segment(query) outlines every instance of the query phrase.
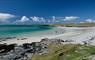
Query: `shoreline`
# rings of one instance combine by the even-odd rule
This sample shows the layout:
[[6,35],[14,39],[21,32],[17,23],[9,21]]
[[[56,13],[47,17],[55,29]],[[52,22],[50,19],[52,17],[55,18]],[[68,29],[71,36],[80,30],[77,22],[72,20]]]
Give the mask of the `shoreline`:
[[[56,28],[61,28],[67,30],[62,34],[58,34],[51,36],[47,35],[49,36],[44,36],[30,37],[24,37],[20,38],[10,39],[0,42],[0,44],[5,44],[3,43],[10,44],[15,44],[20,45],[26,43],[38,42],[42,41],[40,40],[45,38],[52,39],[57,39],[68,40],[72,40],[75,42],[71,42],[75,44],[81,43],[79,44],[83,44],[83,41],[88,41],[89,37],[90,38],[93,36],[91,35],[95,36],[95,34],[92,33],[95,33],[94,29],[95,31],[95,27],[88,27],[90,28],[86,27],[88,28],[84,27],[86,28],[81,27],[83,28],[78,28],[78,29],[74,27],[75,28],[70,27],[72,28],[68,27],[58,27]],[[95,45],[94,43],[91,45]],[[94,39],[93,41],[95,41]],[[77,29],[77,30],[76,31],[76,29]],[[79,30],[79,31],[78,32],[78,30]],[[23,40],[23,38],[24,38],[24,39]],[[19,39],[19,40],[18,41],[18,39]],[[88,39],[87,39],[87,38],[88,38]]]

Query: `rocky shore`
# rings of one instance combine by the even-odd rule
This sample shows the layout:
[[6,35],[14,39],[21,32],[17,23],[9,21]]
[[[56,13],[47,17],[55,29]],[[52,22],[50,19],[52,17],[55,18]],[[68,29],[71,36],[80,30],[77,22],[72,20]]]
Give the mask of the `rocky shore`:
[[63,44],[64,41],[60,39],[50,39],[46,38],[44,39],[43,39],[39,42],[25,43],[23,45],[11,44],[10,45],[4,44],[0,44],[0,60],[27,60],[31,59],[32,55],[44,55],[48,53],[48,48],[47,50],[48,45],[53,44]]

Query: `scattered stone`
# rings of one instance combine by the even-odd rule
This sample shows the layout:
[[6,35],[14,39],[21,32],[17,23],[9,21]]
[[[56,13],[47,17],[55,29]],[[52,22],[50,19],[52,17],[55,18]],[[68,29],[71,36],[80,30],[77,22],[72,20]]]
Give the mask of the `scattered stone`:
[[75,42],[72,40],[66,40],[63,42]]
[[[51,44],[63,44],[64,40],[60,39],[51,39],[45,38],[43,39],[39,42],[25,43],[21,45],[17,46],[19,45],[13,44],[8,45],[6,44],[0,44],[0,60],[25,60],[29,58],[30,57],[31,59],[32,55],[47,55],[48,51],[48,45]],[[23,40],[28,38],[23,38],[21,39],[16,39],[19,40]],[[12,38],[10,37],[6,38],[8,39]],[[59,54],[60,56],[64,54]]]

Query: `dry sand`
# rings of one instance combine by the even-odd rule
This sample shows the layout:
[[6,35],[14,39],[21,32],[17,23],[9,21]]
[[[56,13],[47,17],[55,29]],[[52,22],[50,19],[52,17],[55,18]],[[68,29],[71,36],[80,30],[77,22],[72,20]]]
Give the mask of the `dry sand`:
[[[74,27],[59,27],[57,28],[62,28],[64,30],[65,28],[65,32],[62,34],[56,34],[52,36],[50,35],[45,36],[47,35],[43,36],[45,35],[41,36],[39,36],[35,37],[37,36],[33,37],[23,37],[14,39],[12,39],[0,42],[0,44],[5,44],[3,43],[11,44],[15,44],[13,43],[20,45],[24,43],[38,42],[42,40],[40,39],[47,38],[51,39],[54,38],[66,40],[71,40],[75,41],[71,43],[77,44],[78,43],[83,44],[83,41],[88,41],[90,38],[95,36],[95,27],[84,27],[80,28]],[[95,45],[95,39],[91,41],[90,42],[91,45]],[[23,38],[27,38],[28,39],[21,40]],[[20,39],[18,40],[16,39]]]

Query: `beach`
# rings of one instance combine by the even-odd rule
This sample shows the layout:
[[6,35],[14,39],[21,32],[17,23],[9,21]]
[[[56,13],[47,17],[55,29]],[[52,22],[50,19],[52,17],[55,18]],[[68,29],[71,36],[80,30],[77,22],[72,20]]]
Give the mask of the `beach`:
[[[95,54],[95,33],[94,35],[95,31],[95,27],[55,27],[56,29],[43,34],[43,32],[41,35],[37,35],[33,36],[34,35],[19,37],[10,37],[0,38],[1,39],[0,44],[0,60],[11,60],[9,59],[13,60],[17,59],[18,60],[25,60],[29,59],[32,60],[30,59],[34,60],[32,58],[38,58],[38,57],[35,57],[38,55],[39,57],[40,58],[41,56],[41,60],[43,60],[43,56],[46,56],[46,60],[48,56],[48,54],[52,57],[52,55],[55,56],[55,54],[59,57],[60,55],[64,56],[63,53],[64,51],[67,52],[67,50],[71,52],[69,55],[72,57],[72,53],[74,52],[73,56],[74,55],[75,57],[77,53],[78,54],[80,55],[79,58],[81,57],[80,52],[82,52],[83,56],[87,55],[89,54],[93,60],[94,60],[95,55],[92,54]],[[49,52],[52,51],[50,52],[54,54],[50,54]],[[88,58],[90,57],[88,56],[87,56]]]
[[[62,29],[66,31],[63,33],[61,32],[61,34],[57,34],[61,31],[60,30],[57,30],[53,32],[46,35],[37,36],[33,37],[31,36],[27,37],[23,37],[19,38],[21,37],[18,38],[10,39],[3,41],[0,42],[0,44],[5,44],[3,43],[10,44],[16,44],[20,45],[26,43],[38,42],[42,41],[40,40],[45,38],[52,39],[56,39],[69,40],[73,40],[73,42],[69,42],[69,43],[78,44],[84,44],[84,40],[85,41],[90,43],[88,44],[95,45],[95,39],[94,39],[90,41],[88,40],[91,39],[93,37],[95,37],[95,33],[94,35],[95,31],[95,27],[58,27],[56,28],[61,28],[62,31]],[[49,35],[53,33],[54,33],[56,34],[53,35]],[[66,43],[68,43],[67,41]],[[56,33],[56,31],[57,31],[57,32]],[[64,44],[65,44],[65,43],[64,42]]]

